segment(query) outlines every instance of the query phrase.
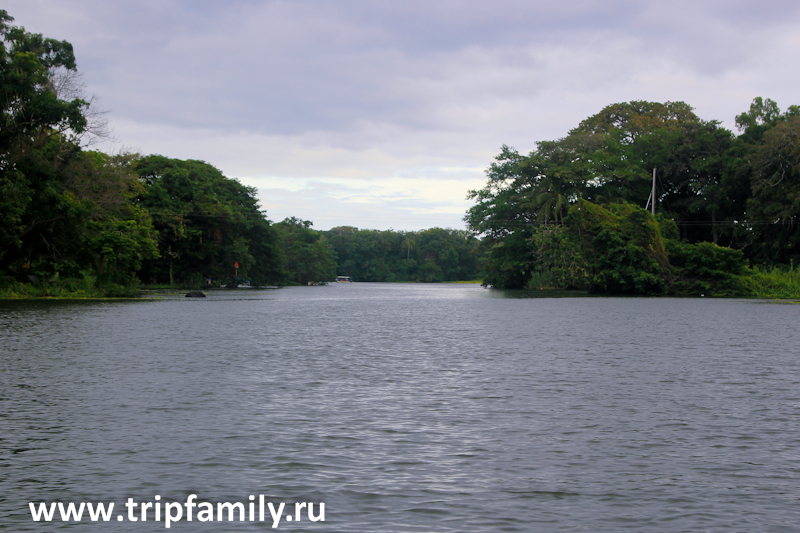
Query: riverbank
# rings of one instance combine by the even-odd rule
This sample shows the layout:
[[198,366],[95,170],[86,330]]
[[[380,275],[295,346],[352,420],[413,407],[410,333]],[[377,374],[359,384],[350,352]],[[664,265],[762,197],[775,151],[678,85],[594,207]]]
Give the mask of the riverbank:
[[[200,288],[175,284],[133,285],[128,286],[116,285],[98,285],[90,277],[85,279],[73,279],[34,283],[10,282],[0,287],[0,299],[9,300],[47,299],[56,300],[115,300],[152,298],[162,294],[180,294],[194,290],[216,290],[222,287],[204,287]],[[741,290],[729,290],[721,291],[710,285],[706,291],[696,294],[669,294],[664,296],[761,299],[774,300],[800,300],[800,270],[793,267],[787,270],[756,268],[751,269],[749,275],[741,276],[737,285]],[[585,291],[567,291],[543,286],[529,289],[542,294],[552,293],[558,297],[580,297],[588,295]],[[431,283],[425,285],[470,284],[482,283],[480,280]],[[411,284],[415,282],[395,282],[399,284]],[[603,296],[601,293],[592,296]]]
[[140,295],[140,286],[123,286],[119,285],[97,286],[90,280],[64,280],[57,283],[45,282],[27,283],[13,282],[0,286],[0,299],[67,299],[78,300],[127,299],[137,299]]
[[800,298],[800,269],[794,268],[793,264],[788,270],[782,270],[778,268],[767,269],[757,267],[753,269],[753,273],[747,278],[751,283],[754,297],[770,299],[796,299]]

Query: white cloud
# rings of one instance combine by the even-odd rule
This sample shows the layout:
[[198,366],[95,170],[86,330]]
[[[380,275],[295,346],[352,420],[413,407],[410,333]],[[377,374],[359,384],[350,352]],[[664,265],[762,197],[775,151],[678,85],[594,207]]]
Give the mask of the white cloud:
[[463,229],[463,215],[471,203],[465,200],[468,189],[482,186],[483,179],[475,179],[471,181],[453,180],[400,179],[368,180],[336,179],[295,179],[290,181],[279,178],[242,179],[246,183],[257,187],[261,203],[272,220],[279,221],[290,216],[312,220],[316,229],[327,229],[340,225],[349,225],[369,229],[393,229],[416,230],[435,227]]

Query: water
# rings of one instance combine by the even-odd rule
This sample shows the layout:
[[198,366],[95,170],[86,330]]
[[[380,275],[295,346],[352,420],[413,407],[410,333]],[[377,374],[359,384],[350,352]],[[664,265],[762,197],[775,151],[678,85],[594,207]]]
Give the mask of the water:
[[[472,285],[342,284],[334,286],[212,292],[209,298],[124,302],[0,302],[0,525],[1,531],[164,531],[164,521],[93,523],[32,522],[27,502],[136,502],[183,502],[193,493],[206,502],[248,502],[248,496],[263,494],[268,502],[325,502],[325,522],[281,522],[276,530],[335,532],[800,531],[800,364],[797,328],[800,306],[729,300],[695,299],[525,298]],[[174,522],[170,531],[272,531],[268,511],[267,522]]]

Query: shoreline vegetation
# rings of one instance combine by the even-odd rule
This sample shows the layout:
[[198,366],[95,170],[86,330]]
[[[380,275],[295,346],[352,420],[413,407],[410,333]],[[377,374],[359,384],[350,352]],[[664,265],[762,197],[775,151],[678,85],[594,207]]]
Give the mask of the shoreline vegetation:
[[555,141],[541,141],[527,156],[506,145],[486,171],[486,187],[468,193],[474,204],[465,215],[466,230],[435,228],[417,231],[369,230],[346,225],[318,232],[311,222],[292,217],[274,223],[260,207],[255,191],[205,162],[131,153],[108,154],[87,149],[94,139],[107,137],[107,126],[81,85],[71,43],[46,38],[11,25],[13,18],[0,9],[0,269],[0,299],[83,299],[136,298],[148,290],[192,290],[241,285],[264,286],[311,285],[345,275],[362,282],[480,283],[497,289],[575,291],[579,294],[722,297],[784,299],[800,298],[800,201],[800,105],[781,112],[774,101],[757,97],[736,119],[739,135],[697,116],[687,103],[634,101],[609,105]]
[[[0,300],[140,300],[150,298],[158,298],[166,294],[184,295],[187,291],[198,290],[197,286],[181,285],[135,285],[127,287],[110,297],[107,287],[97,288],[86,282],[75,285],[61,285],[41,284],[37,287],[29,283],[17,282],[0,288]],[[661,295],[665,297],[714,297],[745,299],[776,300],[784,300],[790,303],[800,303],[800,291],[800,268],[787,271],[776,268],[766,271],[756,267],[744,278],[751,283],[750,290],[745,293],[720,293],[712,291],[708,293],[679,295],[671,294]],[[521,293],[535,294],[540,296],[555,295],[559,297],[614,296],[614,294],[593,293],[587,290],[559,288],[553,281],[552,272],[533,278],[529,286],[517,290]],[[228,288],[224,286],[199,287],[202,292],[221,290],[276,289],[280,286],[259,286],[244,288]],[[434,282],[441,284],[483,284],[482,279]],[[397,281],[387,283],[421,283],[416,281]],[[632,296],[653,297],[653,295],[617,295],[616,296]],[[284,286],[302,286],[297,283]]]

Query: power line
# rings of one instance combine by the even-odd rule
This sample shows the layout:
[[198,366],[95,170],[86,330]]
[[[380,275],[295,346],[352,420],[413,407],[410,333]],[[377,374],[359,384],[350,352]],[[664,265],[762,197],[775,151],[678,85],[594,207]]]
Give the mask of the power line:
[[[740,226],[744,227],[756,225],[775,225],[792,226],[796,224],[793,218],[788,221],[748,221],[719,221],[715,222],[709,221],[676,221],[672,220],[677,226]],[[481,225],[529,226],[549,226],[555,224],[536,222],[531,222],[515,220],[508,220],[494,219]]]

